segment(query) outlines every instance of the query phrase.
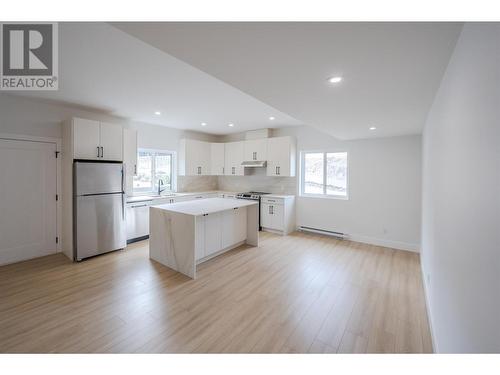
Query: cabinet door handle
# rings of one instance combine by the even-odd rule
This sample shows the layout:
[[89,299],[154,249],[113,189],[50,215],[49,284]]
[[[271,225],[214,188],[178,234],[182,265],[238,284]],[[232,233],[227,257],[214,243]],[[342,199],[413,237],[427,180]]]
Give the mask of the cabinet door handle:
[[268,210],[270,215],[271,214],[272,214],[271,210],[272,206],[270,204]]
[[277,174],[280,175],[280,168],[278,165],[277,170]]
[[225,173],[225,167],[222,167],[222,175],[226,174]]
[[141,204],[143,205],[131,206],[131,208],[136,208],[145,207],[149,206],[146,204]]
[[232,167],[232,173],[234,176],[235,172],[235,167]]
[[100,157],[100,148],[101,147],[97,146],[97,157]]
[[253,152],[253,160],[257,160],[257,153],[255,152]]
[[138,174],[137,173],[137,166],[135,163],[134,168],[134,175]]
[[101,157],[102,159],[104,155],[103,154],[103,146],[101,146]]

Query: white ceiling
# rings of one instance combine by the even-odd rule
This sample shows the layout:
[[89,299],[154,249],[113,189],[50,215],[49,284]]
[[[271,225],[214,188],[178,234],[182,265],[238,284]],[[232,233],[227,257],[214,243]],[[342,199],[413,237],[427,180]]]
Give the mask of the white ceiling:
[[[195,130],[215,134],[226,134],[267,127],[276,127],[288,125],[300,125],[300,122],[245,93],[137,39],[106,23],[60,23],[59,28],[59,90],[51,92],[24,92],[20,95],[77,105],[133,120],[177,128]],[[154,115],[154,111],[161,111],[161,116]],[[270,115],[276,117],[274,121],[269,120]],[[228,127],[229,122],[236,125],[232,128]],[[202,122],[208,123],[205,127],[200,126]]]
[[[276,108],[308,125],[314,126],[342,139],[348,139],[421,133],[429,109],[462,27],[460,23],[121,23],[113,25]],[[333,75],[343,75],[343,81],[334,87],[326,81]],[[377,131],[368,131],[369,126],[377,126]],[[197,108],[194,104],[183,109]],[[184,87],[192,89],[191,84]],[[255,116],[254,109],[250,113]]]

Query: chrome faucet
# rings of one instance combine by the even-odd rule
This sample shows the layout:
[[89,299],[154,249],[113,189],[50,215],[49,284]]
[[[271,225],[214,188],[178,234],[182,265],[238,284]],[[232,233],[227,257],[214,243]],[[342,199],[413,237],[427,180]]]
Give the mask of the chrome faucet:
[[158,182],[158,196],[162,194],[161,193],[166,189],[164,188],[165,189],[161,189],[161,186],[165,185],[164,184],[163,180],[161,179],[159,179]]

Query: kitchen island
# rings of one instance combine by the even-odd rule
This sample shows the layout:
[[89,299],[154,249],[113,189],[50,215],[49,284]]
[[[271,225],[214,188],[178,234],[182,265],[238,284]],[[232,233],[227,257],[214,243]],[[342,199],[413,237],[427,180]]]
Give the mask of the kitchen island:
[[196,265],[241,245],[245,243],[257,247],[259,243],[259,208],[258,203],[254,201],[222,198],[209,198],[205,199],[154,206],[149,209],[150,221],[150,238],[149,242],[150,258],[162,264],[194,279],[196,275]]

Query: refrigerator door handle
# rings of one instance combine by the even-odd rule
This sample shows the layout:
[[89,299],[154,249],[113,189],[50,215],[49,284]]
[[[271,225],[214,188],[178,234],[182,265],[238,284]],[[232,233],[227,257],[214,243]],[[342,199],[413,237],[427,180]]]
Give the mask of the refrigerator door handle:
[[122,202],[122,218],[125,222],[125,202],[124,195],[122,192],[121,196]]
[[123,164],[122,167],[122,179],[121,183],[122,187],[122,195],[121,193],[122,201],[122,217],[124,221],[125,219],[125,197],[124,199],[125,193],[125,170],[126,172],[125,164]]

